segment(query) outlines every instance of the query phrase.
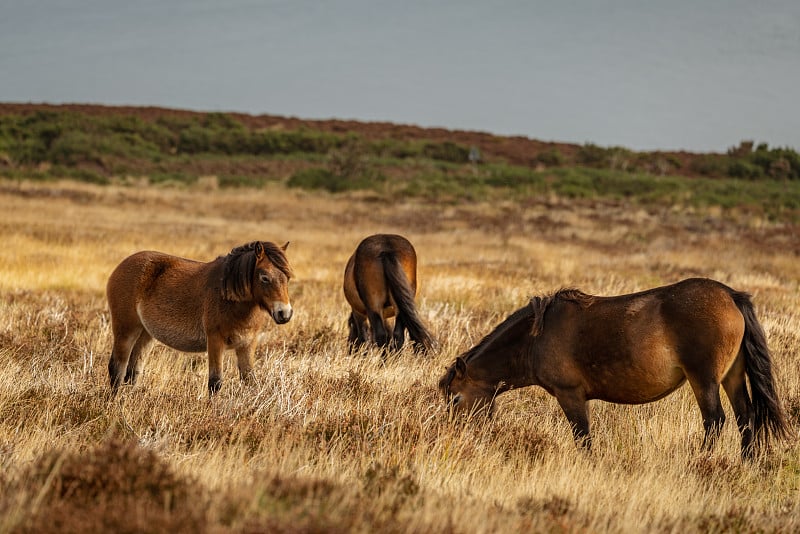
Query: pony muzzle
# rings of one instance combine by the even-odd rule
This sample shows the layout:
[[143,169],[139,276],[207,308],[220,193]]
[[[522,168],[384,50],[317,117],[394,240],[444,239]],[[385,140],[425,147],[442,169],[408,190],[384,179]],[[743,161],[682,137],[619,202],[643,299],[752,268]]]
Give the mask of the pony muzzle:
[[274,321],[278,324],[284,324],[288,322],[291,318],[293,314],[293,310],[291,304],[287,303],[279,302],[273,302],[271,314]]

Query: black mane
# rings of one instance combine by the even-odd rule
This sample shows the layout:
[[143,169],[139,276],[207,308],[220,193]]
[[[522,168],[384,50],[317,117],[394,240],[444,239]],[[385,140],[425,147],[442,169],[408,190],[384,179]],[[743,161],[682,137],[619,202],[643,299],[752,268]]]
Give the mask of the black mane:
[[265,254],[271,262],[289,278],[294,276],[283,249],[271,242],[254,241],[234,248],[230,252],[226,258],[226,262],[232,261],[243,254],[254,251],[259,242],[262,246]]
[[515,311],[497,326],[476,345],[461,356],[466,363],[477,354],[487,345],[497,338],[505,334],[511,327],[515,326],[522,320],[531,320],[530,334],[534,337],[540,335],[544,327],[544,320],[547,309],[557,300],[576,303],[582,307],[588,307],[596,298],[573,288],[563,288],[549,295],[532,297],[527,305]]
[[235,248],[223,259],[223,271],[221,283],[221,287],[223,298],[233,301],[244,301],[249,299],[251,294],[251,285],[257,260],[255,251],[258,245],[262,247],[265,255],[275,266],[289,278],[294,275],[283,250],[273,243],[269,242],[255,241]]

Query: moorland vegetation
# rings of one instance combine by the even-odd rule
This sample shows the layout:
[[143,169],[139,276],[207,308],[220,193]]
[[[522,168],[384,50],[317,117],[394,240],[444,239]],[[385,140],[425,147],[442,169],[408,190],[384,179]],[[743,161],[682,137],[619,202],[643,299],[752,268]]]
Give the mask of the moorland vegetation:
[[[573,164],[580,147],[541,144],[542,151],[559,149],[542,161],[517,161],[508,138],[480,144],[487,136],[365,124],[361,134],[349,123],[329,123],[316,132],[296,121],[146,110],[21,109],[0,112],[0,214],[0,496],[0,532],[174,531],[209,532],[681,532],[793,532],[800,529],[800,260],[797,178],[789,175],[729,176]],[[792,434],[751,461],[742,461],[730,404],[722,395],[728,421],[713,453],[700,451],[704,426],[688,386],[659,402],[636,406],[591,402],[592,454],[578,450],[556,400],[539,388],[524,388],[501,395],[493,419],[453,420],[435,386],[445,367],[531,297],[569,286],[605,296],[641,290],[694,276],[710,277],[751,294],[773,356],[778,390]],[[104,286],[114,266],[134,251],[151,248],[206,262],[254,239],[292,243],[287,254],[295,274],[289,289],[295,316],[286,325],[269,325],[257,349],[253,383],[239,383],[233,354],[226,354],[223,390],[208,399],[206,355],[180,353],[157,343],[147,356],[141,381],[111,399],[107,367],[112,342]],[[439,345],[425,356],[406,348],[386,359],[372,347],[351,355],[347,345],[349,307],[341,291],[345,264],[361,238],[377,232],[401,233],[413,242],[419,258],[418,311]],[[189,154],[171,143],[190,133],[199,139],[204,128],[306,149],[271,153],[210,151],[216,140]],[[337,188],[319,177],[306,184],[311,172],[347,173],[335,169],[358,169],[365,186]],[[29,137],[23,131],[45,130],[50,113],[51,143],[42,153],[41,135]],[[493,172],[530,178],[492,182]],[[695,156],[676,155],[681,170]],[[743,157],[724,154],[709,157],[727,162]],[[380,144],[414,154],[376,150]],[[92,130],[102,122],[120,131]],[[188,120],[186,129],[165,125]],[[474,146],[481,161],[468,161]],[[446,159],[465,152],[467,161]],[[70,130],[61,120],[82,124]]]

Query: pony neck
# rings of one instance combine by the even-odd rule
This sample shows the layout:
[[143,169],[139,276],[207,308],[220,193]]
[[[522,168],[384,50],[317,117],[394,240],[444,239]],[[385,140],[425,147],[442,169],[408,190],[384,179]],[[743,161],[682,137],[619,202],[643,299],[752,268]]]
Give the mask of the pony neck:
[[533,343],[535,338],[530,334],[533,320],[533,312],[528,305],[514,312],[471,350],[464,357],[468,373],[473,379],[490,383],[504,391],[508,389],[537,384],[532,372]]

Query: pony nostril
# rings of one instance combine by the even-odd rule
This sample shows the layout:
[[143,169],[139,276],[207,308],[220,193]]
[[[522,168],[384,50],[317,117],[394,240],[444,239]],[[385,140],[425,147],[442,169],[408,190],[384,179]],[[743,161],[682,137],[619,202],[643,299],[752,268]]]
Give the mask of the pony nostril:
[[280,306],[274,310],[273,315],[274,320],[279,324],[283,324],[289,321],[293,315],[293,311],[291,307],[286,307]]

